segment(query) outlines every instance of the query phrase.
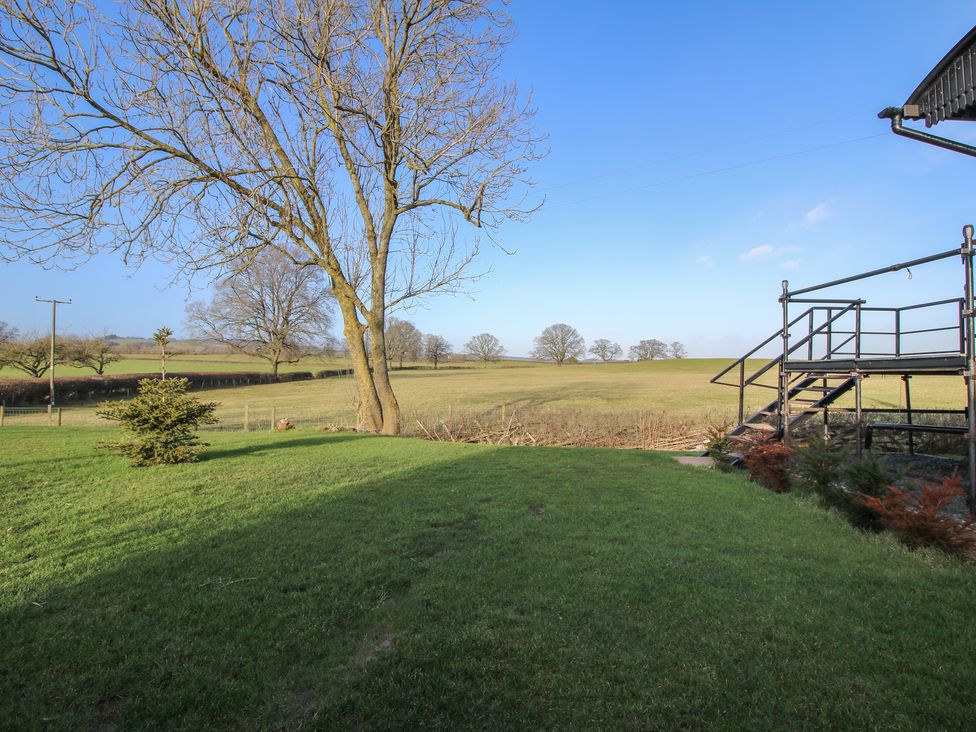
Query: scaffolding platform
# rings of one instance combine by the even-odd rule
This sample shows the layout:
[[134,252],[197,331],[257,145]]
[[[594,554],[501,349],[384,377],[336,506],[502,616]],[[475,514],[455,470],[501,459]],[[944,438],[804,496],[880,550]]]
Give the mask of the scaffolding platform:
[[[857,454],[865,447],[865,412],[874,411],[862,407],[862,383],[872,375],[898,375],[904,383],[905,430],[910,436],[929,427],[942,431],[938,425],[920,425],[913,422],[911,380],[913,376],[956,376],[966,380],[966,408],[952,411],[966,415],[966,429],[950,428],[948,432],[966,435],[969,455],[969,506],[976,513],[976,313],[973,226],[963,226],[963,245],[922,258],[792,291],[787,280],[781,284],[782,327],[712,378],[710,382],[738,388],[738,424],[727,433],[731,436],[761,435],[787,440],[796,424],[815,416],[822,419],[826,434],[831,410],[854,412],[857,429]],[[955,257],[962,261],[962,297],[890,307],[869,306],[865,300],[824,297],[821,290]],[[775,392],[775,398],[751,414],[746,414],[746,391],[760,389]],[[777,345],[780,353],[753,370],[754,358]],[[837,401],[847,394],[853,395],[854,407],[839,408]],[[886,425],[888,429],[899,429],[902,423]],[[794,314],[797,305],[805,307],[799,314]],[[932,411],[915,408],[916,413]]]
[[788,360],[784,363],[783,370],[789,373],[832,374],[846,374],[859,373],[865,375],[964,375],[966,368],[966,358],[964,354],[956,355],[919,355],[894,357],[850,358],[833,358],[821,360]]

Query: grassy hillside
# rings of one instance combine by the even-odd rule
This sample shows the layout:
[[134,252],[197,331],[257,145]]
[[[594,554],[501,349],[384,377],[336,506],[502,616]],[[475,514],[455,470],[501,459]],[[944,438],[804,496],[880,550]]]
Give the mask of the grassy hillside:
[[0,645],[0,728],[190,728],[668,728],[967,728],[976,714],[969,690],[976,681],[976,640],[967,631],[976,597],[973,568],[938,554],[909,552],[888,538],[863,535],[804,500],[765,492],[741,479],[677,465],[664,455],[617,451],[496,448],[318,433],[216,435],[201,464],[137,470],[91,447],[107,431],[7,429],[0,444],[0,609],[5,642]]

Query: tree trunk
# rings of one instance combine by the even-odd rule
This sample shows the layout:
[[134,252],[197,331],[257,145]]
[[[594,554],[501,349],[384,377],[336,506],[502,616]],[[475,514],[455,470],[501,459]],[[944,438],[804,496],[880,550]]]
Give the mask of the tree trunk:
[[384,315],[374,318],[370,325],[371,336],[371,348],[374,364],[373,383],[381,405],[382,419],[381,433],[385,435],[399,435],[400,429],[401,411],[389,378],[389,372],[385,356],[385,344]]
[[277,357],[273,357],[270,359],[271,365],[271,373],[273,380],[277,381],[278,377],[279,367],[279,361]]
[[[383,425],[383,410],[370,368],[370,363],[363,339],[365,328],[360,322],[352,299],[336,291],[337,299],[342,313],[344,326],[343,331],[348,346],[357,387],[357,430],[365,432],[379,432]],[[381,357],[378,363],[385,365],[385,360]]]

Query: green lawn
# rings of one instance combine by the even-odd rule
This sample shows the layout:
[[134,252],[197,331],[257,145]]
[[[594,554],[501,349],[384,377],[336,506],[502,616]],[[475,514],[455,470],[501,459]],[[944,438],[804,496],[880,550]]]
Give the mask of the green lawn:
[[966,729],[976,717],[976,639],[968,631],[976,599],[976,570],[944,555],[905,550],[888,537],[863,535],[807,500],[765,492],[740,478],[679,466],[667,456],[645,452],[500,448],[314,432],[207,435],[213,445],[199,465],[138,469],[91,447],[106,430],[5,428],[0,434],[0,628],[0,728],[431,728],[773,729],[802,728]]

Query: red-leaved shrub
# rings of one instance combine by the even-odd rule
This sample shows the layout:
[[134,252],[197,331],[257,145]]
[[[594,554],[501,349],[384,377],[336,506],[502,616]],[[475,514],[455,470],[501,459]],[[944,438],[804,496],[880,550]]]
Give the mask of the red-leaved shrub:
[[892,486],[882,495],[877,497],[860,494],[859,502],[876,513],[884,525],[893,532],[907,545],[914,548],[932,546],[947,552],[971,559],[976,558],[976,532],[972,516],[962,521],[944,513],[944,509],[953,501],[965,495],[960,478],[955,473],[938,483],[923,484],[919,492],[911,492]]
[[787,442],[769,439],[754,440],[743,441],[744,449],[741,461],[748,473],[751,480],[777,493],[783,493],[790,490],[790,474],[793,461],[793,450]]

